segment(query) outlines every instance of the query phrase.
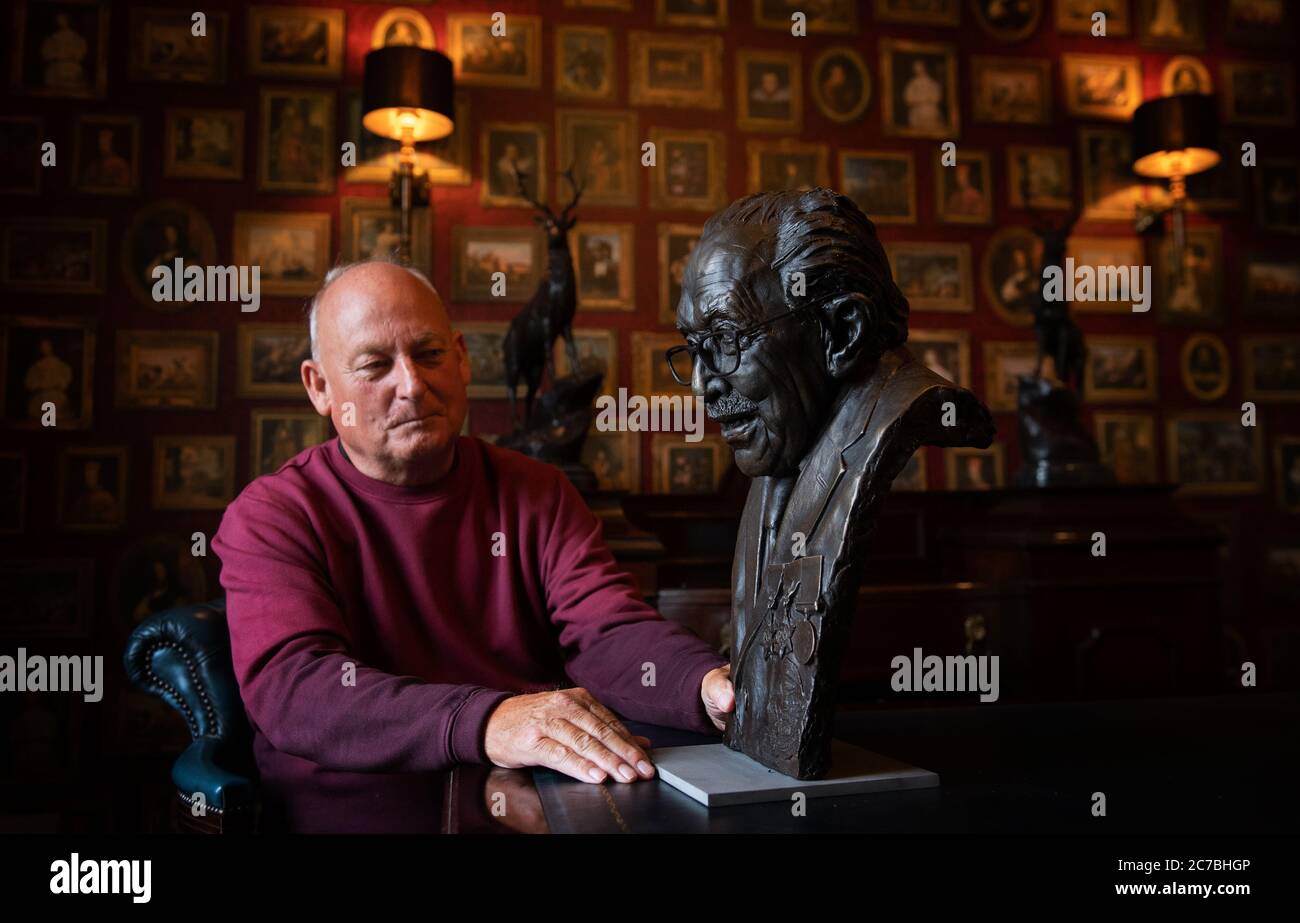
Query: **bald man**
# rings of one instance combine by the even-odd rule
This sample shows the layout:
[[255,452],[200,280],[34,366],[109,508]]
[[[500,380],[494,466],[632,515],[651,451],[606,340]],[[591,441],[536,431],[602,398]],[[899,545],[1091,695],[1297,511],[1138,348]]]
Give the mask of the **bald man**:
[[726,661],[701,640],[648,608],[601,541],[599,524],[560,470],[460,433],[467,411],[468,353],[435,289],[415,270],[374,260],[332,270],[310,305],[311,358],[301,365],[302,382],[317,412],[330,418],[339,436],[296,456],[271,475],[259,477],[228,508],[212,545],[222,562],[233,658],[242,697],[255,733],[254,750],[263,785],[264,825],[302,831],[401,827],[403,805],[381,805],[365,794],[375,774],[417,774],[472,761],[508,768],[546,766],[586,782],[631,782],[654,777],[647,738],[632,735],[617,716],[716,734],[735,702]]

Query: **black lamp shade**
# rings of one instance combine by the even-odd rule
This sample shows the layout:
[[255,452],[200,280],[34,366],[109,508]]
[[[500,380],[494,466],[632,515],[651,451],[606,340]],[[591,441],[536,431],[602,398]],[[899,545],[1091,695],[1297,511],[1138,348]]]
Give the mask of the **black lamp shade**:
[[454,129],[454,79],[451,59],[439,52],[415,46],[389,46],[371,51],[365,57],[363,92],[363,125],[367,130],[386,138],[401,140],[403,120],[412,126],[414,142],[434,140],[450,135]]
[[1219,161],[1218,117],[1214,97],[1200,94],[1181,94],[1149,100],[1138,107],[1132,118],[1133,171],[1141,176],[1164,178],[1193,175],[1214,167]]

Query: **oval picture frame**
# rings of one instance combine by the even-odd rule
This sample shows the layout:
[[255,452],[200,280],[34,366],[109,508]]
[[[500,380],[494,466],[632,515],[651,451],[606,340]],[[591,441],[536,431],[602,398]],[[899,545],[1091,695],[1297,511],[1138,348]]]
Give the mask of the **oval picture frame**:
[[[213,266],[217,261],[217,250],[214,233],[206,217],[194,205],[175,199],[167,199],[148,204],[134,214],[121,242],[120,264],[128,289],[135,298],[150,309],[163,313],[177,313],[194,308],[200,303],[181,300],[155,301],[152,296],[153,282],[141,278],[137,271],[148,271],[154,264],[174,267],[174,259],[181,258],[184,265]],[[173,240],[164,232],[168,225],[174,229]]]
[[[409,7],[394,7],[387,10],[377,21],[371,32],[371,50],[386,47],[390,44],[401,45],[413,45],[430,50],[436,50],[436,35],[427,18],[421,12]],[[415,29],[415,42],[395,42],[391,43],[386,40],[388,31],[398,22],[409,22]]]
[[[1161,76],[1161,93],[1166,96],[1177,95],[1186,93],[1212,95],[1214,91],[1213,79],[1207,66],[1197,57],[1184,55],[1171,58],[1164,67]],[[1175,85],[1176,75],[1184,69],[1189,69],[1195,73],[1199,86],[1194,89],[1176,90]]]
[[1013,325],[1023,327],[1031,326],[1034,322],[1033,310],[1022,312],[1011,309],[1004,300],[1000,291],[993,278],[994,264],[1007,247],[1017,241],[1023,241],[1027,248],[1025,274],[1029,290],[1040,292],[1041,280],[1041,267],[1034,264],[1034,247],[1042,243],[1030,228],[1018,225],[1002,228],[987,242],[981,261],[981,283],[990,305],[1000,318]]
[[[1180,375],[1185,389],[1193,396],[1204,401],[1215,401],[1227,393],[1231,379],[1231,359],[1225,343],[1219,336],[1209,333],[1197,333],[1188,337],[1180,351]],[[1222,371],[1218,382],[1211,387],[1204,386],[1198,382],[1192,362],[1200,347],[1207,347],[1217,355],[1218,365]]]
[[[815,104],[822,115],[834,122],[844,124],[860,119],[870,104],[873,89],[870,72],[860,54],[848,45],[837,45],[826,49],[814,60],[810,73],[810,90]],[[856,69],[863,88],[860,100],[852,109],[846,112],[832,107],[822,91],[821,77],[824,66],[837,57],[847,59]]]
[[1019,42],[1033,34],[1041,21],[1043,8],[1042,0],[1030,0],[1031,6],[1027,21],[1022,25],[1013,29],[998,26],[987,19],[984,0],[970,0],[974,17],[982,30],[988,35],[998,41],[1005,43]]

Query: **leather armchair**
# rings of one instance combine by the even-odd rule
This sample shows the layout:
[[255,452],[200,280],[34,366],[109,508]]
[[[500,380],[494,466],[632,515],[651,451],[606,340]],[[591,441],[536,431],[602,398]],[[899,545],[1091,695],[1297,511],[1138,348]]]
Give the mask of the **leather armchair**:
[[[182,715],[194,740],[174,762],[171,775],[177,790],[172,812],[173,824],[180,831],[216,833],[251,832],[256,829],[258,810],[257,774],[251,747],[252,736],[233,671],[224,599],[172,609],[152,615],[133,630],[123,656],[128,678],[137,689],[159,697]],[[202,809],[194,809],[195,797],[202,795]]]

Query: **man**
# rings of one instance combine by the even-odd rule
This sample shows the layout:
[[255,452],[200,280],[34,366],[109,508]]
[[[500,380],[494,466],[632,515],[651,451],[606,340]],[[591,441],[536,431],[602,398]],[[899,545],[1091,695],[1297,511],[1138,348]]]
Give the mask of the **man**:
[[870,222],[846,196],[822,187],[813,190],[761,193],[742,198],[709,219],[687,267],[676,322],[688,344],[669,351],[673,375],[704,399],[707,414],[717,421],[741,471],[754,479],[742,518],[733,566],[732,672],[736,703],[725,729],[728,745],[789,776],[818,779],[828,769],[835,686],[864,562],[864,542],[890,484],[920,445],[990,445],[994,431],[990,415],[974,395],[931,372],[906,350],[908,303],[891,278],[889,263]]
[[[647,738],[633,736],[610,709],[637,720],[715,732],[733,701],[724,660],[702,641],[645,606],[600,539],[598,522],[559,470],[459,433],[466,415],[470,357],[435,290],[419,273],[389,263],[369,262],[331,271],[313,302],[310,321],[312,358],[301,363],[302,380],[317,412],[329,416],[340,436],[300,453],[275,474],[255,480],[227,510],[212,546],[222,560],[234,667],[252,726],[267,820],[299,831],[396,825],[420,805],[381,802],[372,774],[424,774],[468,761],[510,768],[544,765],[586,782],[652,778]],[[582,687],[559,690],[567,676]]]

